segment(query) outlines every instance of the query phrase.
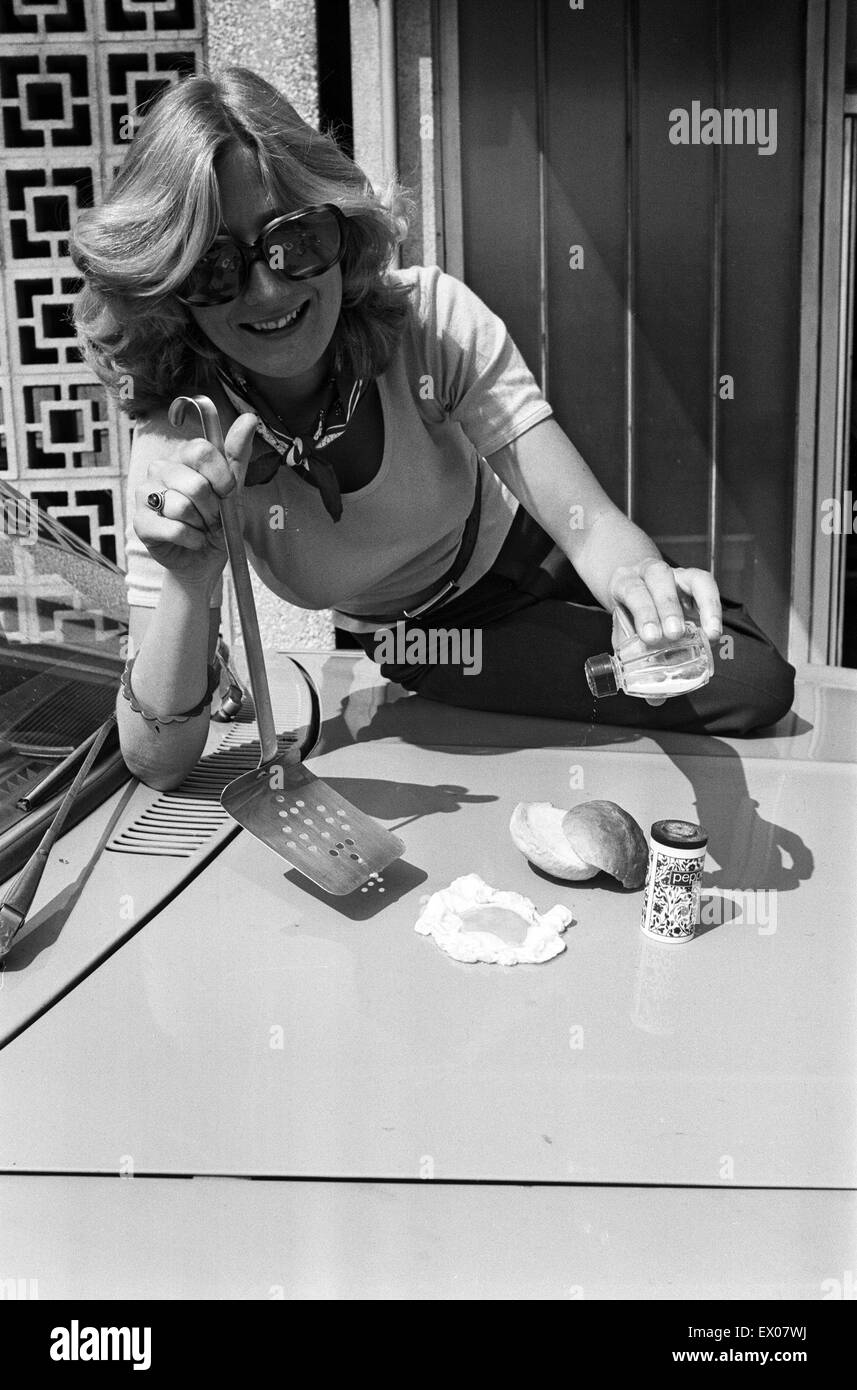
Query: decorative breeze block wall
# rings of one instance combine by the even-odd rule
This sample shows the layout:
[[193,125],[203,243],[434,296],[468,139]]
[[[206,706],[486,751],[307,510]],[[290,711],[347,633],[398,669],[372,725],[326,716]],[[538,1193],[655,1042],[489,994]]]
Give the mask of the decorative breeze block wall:
[[104,555],[124,566],[123,514],[131,426],[81,360],[70,319],[70,305],[80,282],[68,255],[67,229],[79,210],[101,200],[133,133],[135,115],[167,85],[202,67],[204,33],[202,0],[0,0],[0,267],[2,271],[3,328],[0,337],[0,474]]

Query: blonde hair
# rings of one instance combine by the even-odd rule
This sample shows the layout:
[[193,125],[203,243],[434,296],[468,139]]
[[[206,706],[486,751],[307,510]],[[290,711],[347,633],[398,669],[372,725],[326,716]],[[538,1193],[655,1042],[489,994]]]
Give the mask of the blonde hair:
[[398,243],[403,240],[416,205],[409,190],[393,180],[378,191],[329,134],[321,133],[305,122],[281,93],[249,68],[229,67],[219,74],[188,77],[169,89],[148,110],[103,204],[80,214],[70,240],[70,255],[85,280],[74,304],[74,321],[84,359],[124,409],[137,416],[167,404],[176,394],[201,392],[219,354],[175,295],[194,265],[210,246],[222,221],[215,161],[239,144],[254,154],[266,193],[281,207],[336,203],[348,217],[346,246],[342,261],[342,306],[332,345],[358,376],[373,378],[385,371],[406,322],[410,287],[394,284],[385,276]]

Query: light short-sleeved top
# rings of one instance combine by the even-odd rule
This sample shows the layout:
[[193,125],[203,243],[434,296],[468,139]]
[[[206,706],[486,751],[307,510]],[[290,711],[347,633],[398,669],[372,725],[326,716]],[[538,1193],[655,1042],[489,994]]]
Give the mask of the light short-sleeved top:
[[[266,586],[289,603],[306,609],[333,609],[336,624],[355,631],[372,631],[378,624],[359,615],[394,615],[433,596],[454,560],[474,497],[476,469],[482,470],[482,500],[478,537],[468,565],[456,583],[461,591],[471,586],[492,567],[509,529],[518,502],[484,460],[553,412],[503,322],[463,282],[434,266],[388,271],[390,279],[412,286],[407,325],[387,369],[377,379],[384,424],[383,458],[377,473],[364,487],[343,494],[343,515],[336,524],[328,514],[318,491],[283,465],[268,483],[244,490],[240,501],[249,562]],[[164,572],[136,536],[130,521],[126,538],[128,596],[130,605],[156,606]],[[220,393],[224,435],[237,414]],[[132,458],[129,499],[138,483]],[[211,604],[220,607],[223,587],[219,585]]]

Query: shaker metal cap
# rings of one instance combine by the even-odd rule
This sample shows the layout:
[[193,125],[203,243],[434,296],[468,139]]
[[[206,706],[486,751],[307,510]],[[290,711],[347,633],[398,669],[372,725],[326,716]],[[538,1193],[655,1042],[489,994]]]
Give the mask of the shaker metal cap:
[[682,820],[667,819],[653,822],[650,833],[652,841],[670,847],[680,849],[698,849],[706,846],[708,842],[707,832],[698,824]]
[[596,698],[600,698],[617,694],[619,689],[616,678],[613,658],[608,654],[603,654],[588,658],[584,664],[585,675],[590,690]]

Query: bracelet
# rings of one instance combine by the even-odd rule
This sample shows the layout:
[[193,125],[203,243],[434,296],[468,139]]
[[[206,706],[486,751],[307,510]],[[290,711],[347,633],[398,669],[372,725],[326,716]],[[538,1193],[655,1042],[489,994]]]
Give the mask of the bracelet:
[[205,695],[194,707],[182,713],[165,716],[156,715],[140,705],[131,687],[131,673],[137,653],[126,662],[121,678],[121,693],[129,702],[134,711],[141,714],[145,720],[159,724],[183,723],[202,713],[210,704],[214,693],[220,682],[221,672],[220,663],[216,662],[208,668],[208,682]]

